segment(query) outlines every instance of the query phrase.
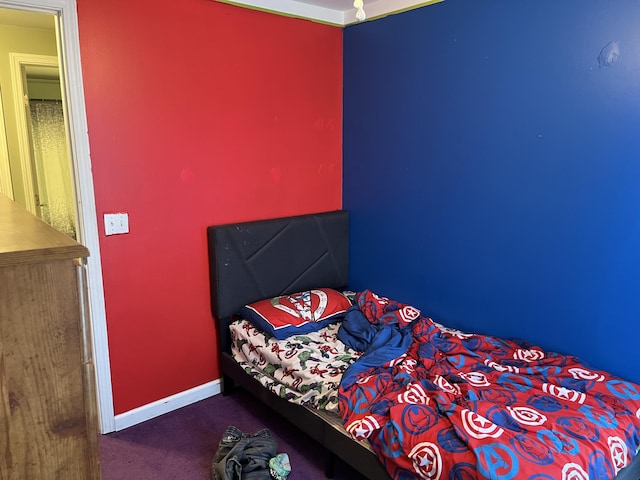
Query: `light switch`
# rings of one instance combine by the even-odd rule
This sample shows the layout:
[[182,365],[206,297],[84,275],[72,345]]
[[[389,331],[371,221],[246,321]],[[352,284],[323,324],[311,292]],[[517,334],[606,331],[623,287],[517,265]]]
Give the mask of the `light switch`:
[[105,230],[105,235],[124,234],[129,232],[129,222],[127,213],[113,213],[109,214],[104,214]]

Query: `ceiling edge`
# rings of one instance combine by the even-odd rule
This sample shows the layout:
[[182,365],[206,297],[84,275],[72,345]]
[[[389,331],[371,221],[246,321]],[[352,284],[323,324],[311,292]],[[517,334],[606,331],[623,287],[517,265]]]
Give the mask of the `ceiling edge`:
[[[219,2],[292,17],[306,19],[341,27],[357,23],[355,7],[345,11],[315,6],[292,0],[214,0]],[[367,15],[367,21],[378,19],[389,15],[406,11],[440,2],[445,0],[429,0],[425,2],[416,2],[416,0],[365,0],[364,8]]]
[[344,19],[345,15],[342,11],[319,7],[290,0],[246,0],[242,1],[232,0],[214,0],[221,3],[225,3],[238,6],[296,18],[301,18],[315,21],[335,26],[345,26]]
[[[389,15],[400,13],[422,7],[442,2],[443,0],[429,0],[421,2],[417,2],[414,0],[381,0],[369,2],[365,1],[365,9],[367,16],[367,20],[374,20],[385,17]],[[356,23],[355,14],[355,8],[353,11],[353,19],[347,23],[349,24]]]

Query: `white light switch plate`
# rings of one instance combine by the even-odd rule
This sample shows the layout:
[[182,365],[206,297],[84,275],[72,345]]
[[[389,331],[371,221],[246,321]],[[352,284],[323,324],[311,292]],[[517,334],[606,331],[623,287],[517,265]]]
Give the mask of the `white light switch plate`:
[[127,213],[114,213],[110,214],[104,214],[105,230],[105,235],[124,234],[129,232],[129,222]]

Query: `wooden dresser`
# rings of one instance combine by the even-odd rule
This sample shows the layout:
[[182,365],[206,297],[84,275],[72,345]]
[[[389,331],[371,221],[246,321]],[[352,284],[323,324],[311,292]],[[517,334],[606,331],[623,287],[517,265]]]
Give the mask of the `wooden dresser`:
[[97,412],[89,320],[85,288],[85,268],[81,259],[90,254],[86,248],[48,225],[0,193],[0,480],[77,480],[100,479]]

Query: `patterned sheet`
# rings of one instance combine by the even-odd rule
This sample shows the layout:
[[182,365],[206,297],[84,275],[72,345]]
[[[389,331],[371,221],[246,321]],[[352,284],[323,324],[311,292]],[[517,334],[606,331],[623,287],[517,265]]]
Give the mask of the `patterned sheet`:
[[332,324],[318,331],[302,335],[295,335],[284,340],[278,340],[255,328],[247,320],[240,320],[231,324],[232,352],[234,358],[248,374],[260,381],[266,388],[291,402],[313,408],[337,412],[338,402],[338,388],[344,371],[359,357],[359,353],[347,347],[337,339],[339,324]]
[[356,296],[356,305],[348,311],[339,334],[344,343],[361,348],[367,352],[345,372],[340,389],[340,411],[347,431],[356,439],[368,438],[393,480],[415,479],[578,480],[610,480],[635,457],[640,441],[640,386],[588,366],[575,357],[544,351],[537,346],[478,334],[469,334],[446,328],[421,315],[417,309],[365,291]]

